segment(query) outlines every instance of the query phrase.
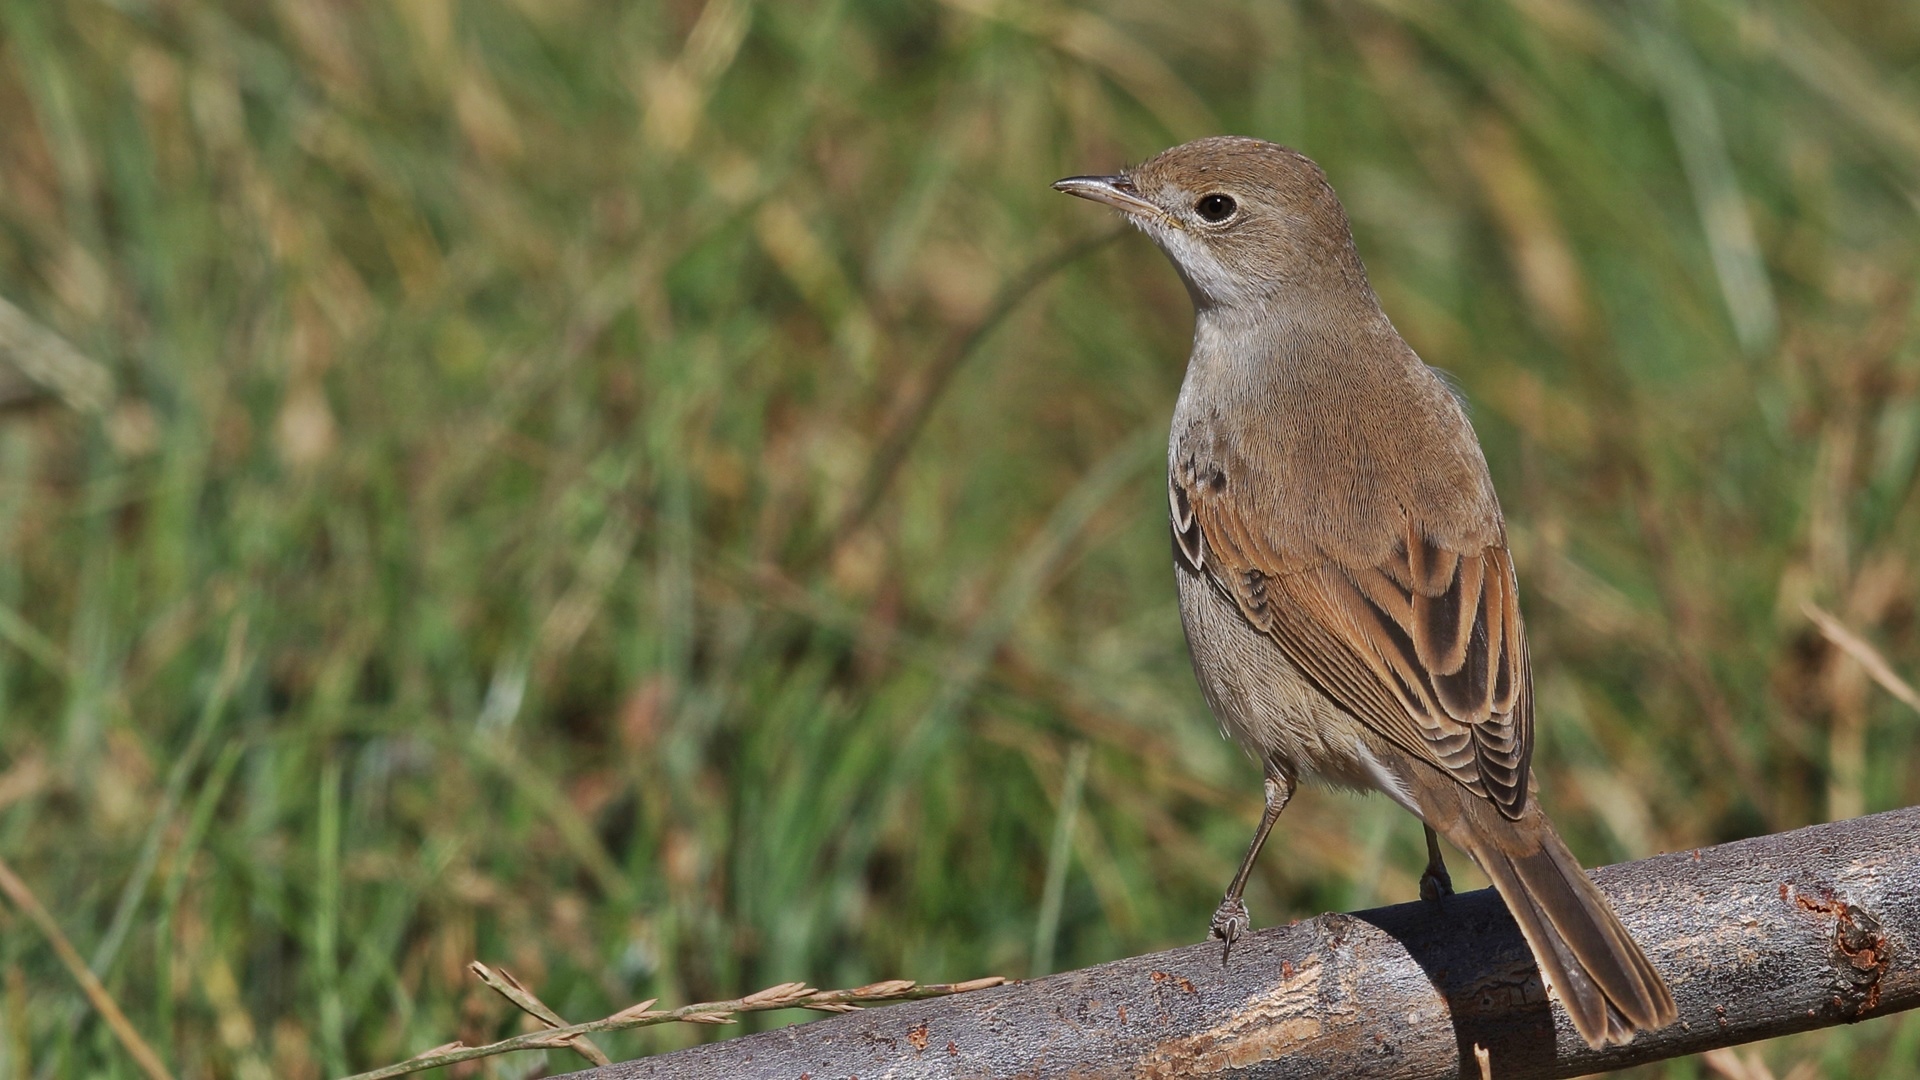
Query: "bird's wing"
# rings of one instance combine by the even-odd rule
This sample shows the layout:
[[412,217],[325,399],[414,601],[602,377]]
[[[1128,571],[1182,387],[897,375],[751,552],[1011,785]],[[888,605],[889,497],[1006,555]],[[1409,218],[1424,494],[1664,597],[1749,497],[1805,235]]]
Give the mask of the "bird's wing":
[[1442,546],[1411,515],[1389,557],[1375,565],[1347,565],[1325,553],[1278,552],[1229,491],[1175,474],[1171,479],[1170,500],[1177,555],[1209,579],[1329,698],[1397,747],[1436,766],[1516,820],[1527,802],[1532,736],[1530,673],[1511,557],[1503,542],[1461,552]]

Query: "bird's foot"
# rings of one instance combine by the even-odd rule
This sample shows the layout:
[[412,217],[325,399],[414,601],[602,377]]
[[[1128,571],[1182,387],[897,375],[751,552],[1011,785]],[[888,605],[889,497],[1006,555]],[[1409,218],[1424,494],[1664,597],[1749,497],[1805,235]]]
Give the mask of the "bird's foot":
[[1431,902],[1437,902],[1445,897],[1452,896],[1454,892],[1450,877],[1444,865],[1430,865],[1420,878],[1419,892],[1422,899]]
[[1243,900],[1237,897],[1226,897],[1213,914],[1210,927],[1210,938],[1223,940],[1222,965],[1225,969],[1232,947],[1236,941],[1250,932],[1251,924],[1250,917]]

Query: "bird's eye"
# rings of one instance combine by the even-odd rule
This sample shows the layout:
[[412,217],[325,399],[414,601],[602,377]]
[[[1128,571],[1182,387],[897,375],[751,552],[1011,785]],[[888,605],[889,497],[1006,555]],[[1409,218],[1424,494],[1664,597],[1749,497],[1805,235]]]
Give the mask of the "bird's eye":
[[1230,196],[1219,193],[1204,195],[1195,205],[1195,210],[1201,218],[1212,223],[1219,223],[1225,221],[1237,211],[1236,201]]

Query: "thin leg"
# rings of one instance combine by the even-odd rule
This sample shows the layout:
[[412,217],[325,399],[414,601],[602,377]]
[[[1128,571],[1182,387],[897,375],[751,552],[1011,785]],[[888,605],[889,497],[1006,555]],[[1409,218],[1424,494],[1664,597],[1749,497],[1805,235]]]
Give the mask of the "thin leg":
[[1286,771],[1269,760],[1264,781],[1265,806],[1262,817],[1245,856],[1222,901],[1211,919],[1210,936],[1223,940],[1222,964],[1225,968],[1234,942],[1250,930],[1250,918],[1242,898],[1255,862],[1275,823],[1291,798],[1295,779]]
[[1436,902],[1444,897],[1453,895],[1453,887],[1441,853],[1436,832],[1429,826],[1423,825],[1428,853],[1428,864],[1420,880],[1420,894],[1423,900]]

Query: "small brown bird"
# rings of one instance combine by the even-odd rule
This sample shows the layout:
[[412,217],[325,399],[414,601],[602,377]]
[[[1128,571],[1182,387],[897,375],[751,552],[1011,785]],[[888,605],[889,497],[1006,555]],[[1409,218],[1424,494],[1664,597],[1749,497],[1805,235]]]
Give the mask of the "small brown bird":
[[1302,775],[1387,795],[1424,821],[1430,858],[1420,892],[1433,901],[1452,892],[1434,833],[1471,854],[1501,894],[1581,1037],[1598,1048],[1674,1022],[1671,993],[1562,841],[1534,797],[1531,674],[1504,522],[1478,441],[1456,396],[1398,335],[1369,285],[1342,207],[1319,166],[1294,150],[1251,138],[1219,137],[1179,145],[1120,175],[1063,178],[1055,188],[1118,208],[1169,255],[1196,306],[1195,340],[1173,419],[1169,451],[1169,498],[1180,608],[1198,681],[1215,716],[1265,766],[1265,814],[1211,924],[1226,953],[1251,924],[1241,897],[1255,859]]

